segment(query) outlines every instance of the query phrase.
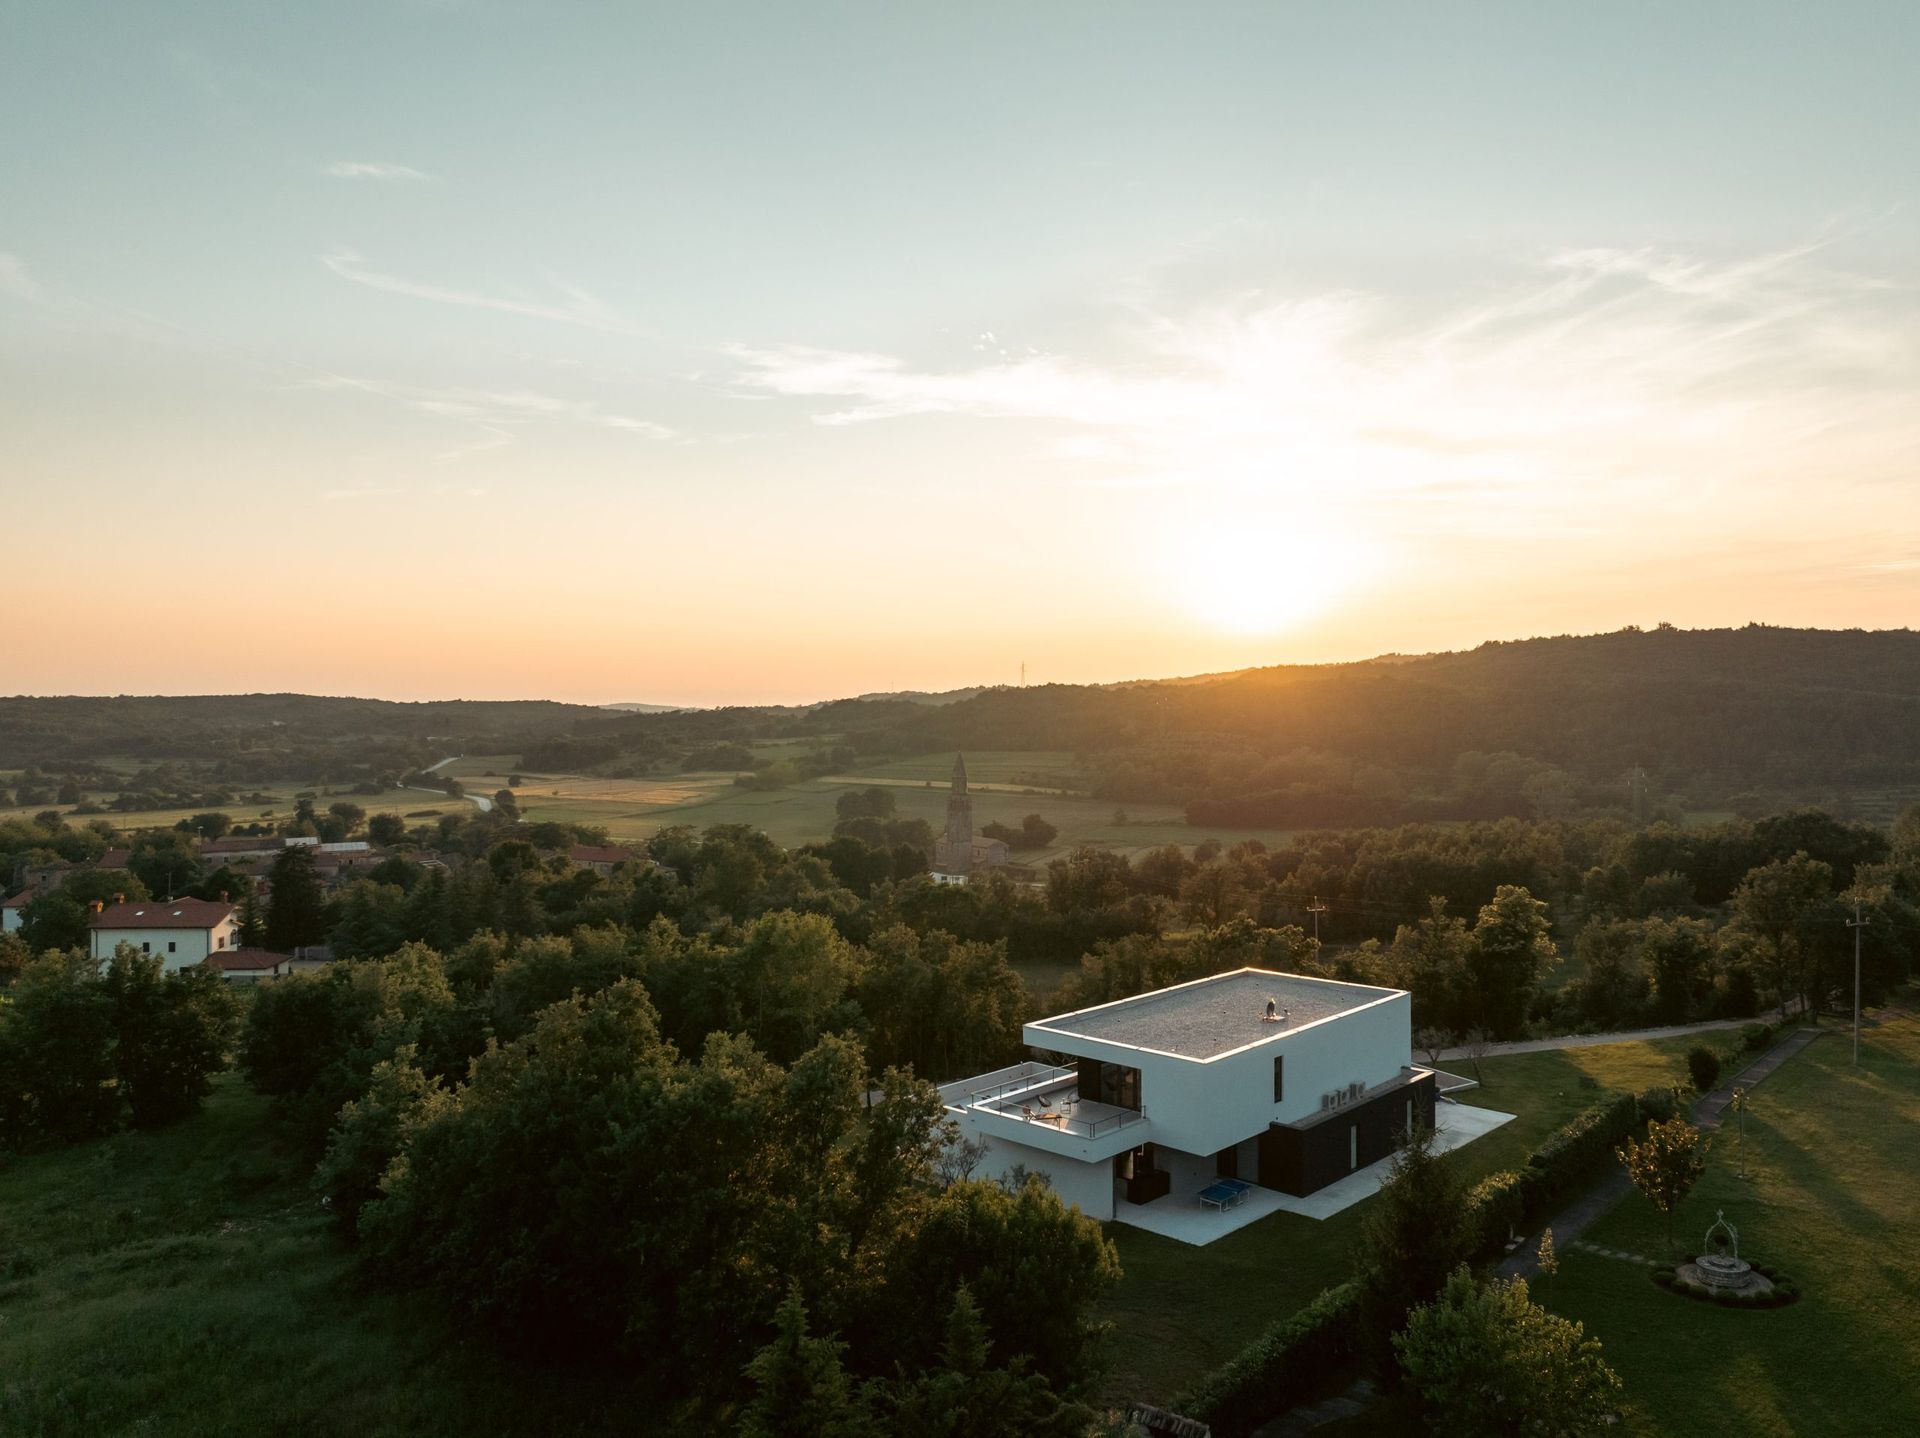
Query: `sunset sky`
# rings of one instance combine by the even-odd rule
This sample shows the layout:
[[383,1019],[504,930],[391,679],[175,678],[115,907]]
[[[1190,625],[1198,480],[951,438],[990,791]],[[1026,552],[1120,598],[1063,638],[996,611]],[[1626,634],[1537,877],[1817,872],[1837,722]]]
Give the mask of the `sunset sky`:
[[1920,6],[1767,4],[550,4],[524,0],[97,4],[68,0],[0,14],[0,330],[0,692],[302,692],[724,704],[1014,681],[1089,681],[1417,651],[1637,623],[1904,626],[1920,615],[1920,110],[1913,93]]

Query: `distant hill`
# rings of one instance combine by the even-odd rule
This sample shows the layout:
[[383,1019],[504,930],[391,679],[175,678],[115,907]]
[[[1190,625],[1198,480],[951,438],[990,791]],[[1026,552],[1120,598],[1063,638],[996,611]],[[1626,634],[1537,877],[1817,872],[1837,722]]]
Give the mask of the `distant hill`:
[[641,713],[670,713],[685,712],[695,706],[664,705],[636,702],[607,703],[598,707],[611,711]]
[[1074,786],[1100,799],[1181,804],[1196,824],[1287,827],[1607,812],[1643,817],[1682,810],[1764,811],[1806,800],[1882,816],[1900,794],[1920,788],[1920,636],[1910,631],[1799,631],[1757,625],[1726,630],[1661,629],[1490,643],[1468,651],[1087,686],[1037,685],[871,695],[813,705],[678,709],[657,705],[581,706],[540,701],[399,703],[293,695],[0,699],[0,771],[36,763],[52,773],[103,759],[190,763],[223,780],[365,777],[459,752],[517,754],[530,769],[631,775],[744,765],[743,748],[778,741],[793,746],[791,766],[802,775],[841,772],[888,756],[971,750],[1065,751],[1074,755]]

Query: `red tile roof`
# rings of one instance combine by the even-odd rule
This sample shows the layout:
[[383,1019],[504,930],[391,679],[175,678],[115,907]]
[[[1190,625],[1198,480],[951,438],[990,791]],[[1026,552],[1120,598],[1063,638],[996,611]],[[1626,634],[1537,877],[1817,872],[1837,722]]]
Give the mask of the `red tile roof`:
[[148,901],[110,905],[90,916],[90,927],[97,929],[151,929],[158,928],[211,929],[237,912],[232,904],[189,898],[169,901]]
[[130,850],[123,848],[110,848],[102,854],[97,864],[97,868],[108,869],[125,869],[130,861]]
[[616,864],[634,859],[635,855],[627,849],[615,847],[579,845],[570,846],[567,857],[574,863],[597,863]]
[[22,908],[35,897],[39,891],[37,887],[31,886],[17,894],[0,902],[0,908],[14,909]]
[[292,962],[292,955],[257,948],[243,948],[216,952],[203,961],[204,966],[225,971],[269,970]]

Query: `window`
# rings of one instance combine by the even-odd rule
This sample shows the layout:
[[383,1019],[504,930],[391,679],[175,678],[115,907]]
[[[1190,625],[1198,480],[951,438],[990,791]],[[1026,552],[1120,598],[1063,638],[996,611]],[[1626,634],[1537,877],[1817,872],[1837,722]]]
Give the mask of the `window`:
[[167,950],[170,954],[176,952],[177,948],[177,943],[174,941],[168,941],[167,946]]
[[1284,1100],[1284,1081],[1283,1074],[1284,1056],[1275,1056],[1273,1060],[1273,1101],[1278,1104]]
[[1357,1169],[1357,1126],[1350,1126],[1350,1169]]
[[143,953],[151,953],[151,943],[143,940],[141,947]]

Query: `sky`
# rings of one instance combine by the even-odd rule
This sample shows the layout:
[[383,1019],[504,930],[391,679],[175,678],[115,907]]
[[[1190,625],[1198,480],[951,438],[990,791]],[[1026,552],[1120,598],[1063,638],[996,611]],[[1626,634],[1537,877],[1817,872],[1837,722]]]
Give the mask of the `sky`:
[[668,4],[454,0],[14,3],[0,12],[0,693],[295,692],[693,704],[803,701],[880,690],[1120,679],[1469,647],[1484,640],[1657,624],[1904,627],[1920,613],[1920,108],[1912,101],[1920,12],[1913,4],[965,4]]

